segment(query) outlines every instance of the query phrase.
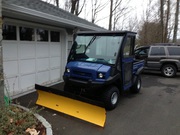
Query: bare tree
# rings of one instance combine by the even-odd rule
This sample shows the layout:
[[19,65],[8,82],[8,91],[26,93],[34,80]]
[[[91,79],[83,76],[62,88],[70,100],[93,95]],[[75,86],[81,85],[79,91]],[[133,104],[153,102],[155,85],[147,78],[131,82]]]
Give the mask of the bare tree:
[[160,19],[161,27],[160,25],[161,29],[161,34],[162,32],[161,37],[162,35],[161,40],[162,43],[167,42],[169,41],[168,37],[170,30],[169,32],[170,28],[169,30],[170,26],[169,27],[170,23],[171,19],[170,21],[171,14],[170,9],[172,9],[171,4],[172,1],[168,0],[160,0]]
[[110,8],[109,21],[109,28],[107,29],[111,30],[112,28],[112,22],[113,10],[113,0],[110,0]]
[[56,6],[59,7],[59,0],[55,0]]
[[71,8],[71,4],[70,0],[66,0],[65,2],[65,6],[64,9],[69,12],[70,12]]
[[179,10],[179,0],[177,0],[176,4],[176,8],[175,19],[174,29],[173,38],[173,42],[177,42],[177,36],[178,24]]
[[160,30],[161,30],[161,23],[157,21],[155,22],[144,22],[143,26],[142,27],[138,33],[139,35],[139,44],[142,45],[147,45],[155,43],[161,42],[161,34],[162,34]]
[[46,0],[47,3],[54,3],[54,6],[55,4],[58,8],[59,6],[59,0]]
[[162,34],[161,29],[162,31],[161,26],[161,21],[158,20],[160,20],[160,16],[156,14],[160,13],[159,12],[159,10],[160,4],[156,1],[152,0],[148,0],[147,5],[148,5],[146,9],[145,9],[143,13],[144,13],[142,17],[142,25],[139,29],[138,33],[139,37],[138,44],[141,45],[148,45],[152,43],[161,42]]
[[106,1],[103,5],[100,0],[91,0],[91,5],[92,9],[91,10],[92,14],[90,15],[92,15],[91,20],[92,23],[94,23],[98,21],[100,20],[97,20],[97,16],[99,12],[103,10],[108,4],[109,1]]
[[161,42],[164,42],[164,0],[160,0],[160,18],[161,30],[161,34],[162,38],[161,36]]
[[71,13],[76,15],[77,16],[81,13],[85,5],[86,1],[87,0],[83,0],[82,6],[80,8],[80,0],[71,0],[71,5],[70,3],[71,7]]
[[[128,7],[129,6],[127,6],[130,0],[126,1],[126,5],[124,5],[122,4],[123,0],[110,0],[110,8],[109,21],[109,25],[108,29],[111,30],[112,30],[112,27],[114,31],[116,26],[116,25],[119,19],[126,14],[127,14],[128,10],[127,12]],[[124,6],[121,6],[122,5]]]
[[164,42],[167,42],[168,40],[168,28],[170,17],[170,0],[167,0],[167,9],[165,13],[166,13],[165,25],[164,36],[163,35]]

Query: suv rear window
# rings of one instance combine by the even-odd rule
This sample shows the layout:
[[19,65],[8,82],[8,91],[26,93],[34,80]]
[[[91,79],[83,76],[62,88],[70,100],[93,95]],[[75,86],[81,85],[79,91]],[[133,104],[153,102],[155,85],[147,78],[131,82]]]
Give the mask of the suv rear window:
[[165,51],[164,47],[152,47],[151,50],[150,55],[165,55]]
[[170,55],[180,55],[180,47],[167,47],[169,54]]

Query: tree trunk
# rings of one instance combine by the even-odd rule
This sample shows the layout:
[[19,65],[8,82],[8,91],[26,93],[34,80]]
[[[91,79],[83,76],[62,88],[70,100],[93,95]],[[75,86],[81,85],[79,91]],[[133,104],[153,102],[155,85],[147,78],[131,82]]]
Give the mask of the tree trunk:
[[3,104],[4,106],[4,84],[3,69],[3,60],[2,55],[3,57],[2,48],[2,41],[1,43],[2,39],[2,0],[0,0],[0,108]]
[[59,8],[59,0],[55,0],[57,8],[58,6]]
[[76,5],[77,0],[71,0],[71,13],[74,14],[75,13]]
[[79,14],[79,0],[78,0],[76,4],[75,15],[78,16]]
[[170,0],[167,0],[167,7],[166,20],[164,34],[164,42],[167,42],[169,40],[167,39],[168,33],[168,28],[170,15]]
[[161,30],[161,42],[164,42],[164,0],[160,0],[160,16]]
[[113,9],[113,0],[111,0],[110,3],[110,10],[109,23],[109,30],[112,30],[112,21]]
[[177,33],[178,27],[178,23],[179,9],[179,0],[177,0],[176,7],[175,20],[174,31],[173,38],[173,42],[176,43],[177,39]]

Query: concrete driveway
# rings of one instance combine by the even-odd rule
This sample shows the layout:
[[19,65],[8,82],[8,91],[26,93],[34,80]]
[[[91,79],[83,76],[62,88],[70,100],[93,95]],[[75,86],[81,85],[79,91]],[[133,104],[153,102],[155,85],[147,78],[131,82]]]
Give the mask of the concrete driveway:
[[[166,78],[162,77],[159,73],[144,73],[142,76],[142,81],[143,85],[140,93],[135,95],[133,94],[127,94],[121,97],[121,99],[116,109],[112,111],[107,111],[107,117],[105,127],[103,128],[97,126],[83,121],[49,109],[45,109],[39,113],[52,125],[54,135],[179,135],[180,133],[180,74],[175,78]],[[34,93],[24,96],[16,100],[25,107],[30,102],[30,106],[34,106],[34,103],[38,95],[34,91]],[[30,101],[27,99],[31,99]]]

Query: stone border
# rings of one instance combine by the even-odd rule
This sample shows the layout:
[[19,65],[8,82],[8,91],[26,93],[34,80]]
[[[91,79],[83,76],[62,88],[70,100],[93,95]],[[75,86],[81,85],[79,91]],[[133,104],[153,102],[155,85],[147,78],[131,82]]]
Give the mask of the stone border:
[[[46,135],[53,135],[52,128],[52,126],[48,123],[50,122],[47,122],[45,118],[44,118],[38,114],[37,113],[33,115],[43,124],[46,129]],[[25,107],[15,104],[11,104],[14,106],[16,106],[26,111],[29,111],[29,109]]]

